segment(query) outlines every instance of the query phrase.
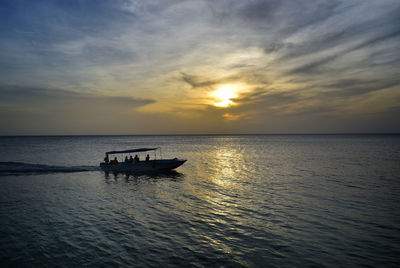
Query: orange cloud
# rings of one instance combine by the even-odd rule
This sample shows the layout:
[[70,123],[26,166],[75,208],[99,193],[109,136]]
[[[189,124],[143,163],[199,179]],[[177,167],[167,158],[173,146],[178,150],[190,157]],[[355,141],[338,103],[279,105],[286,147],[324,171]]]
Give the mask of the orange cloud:
[[235,115],[227,113],[223,114],[223,117],[227,120],[232,121],[240,119],[242,116],[240,115]]

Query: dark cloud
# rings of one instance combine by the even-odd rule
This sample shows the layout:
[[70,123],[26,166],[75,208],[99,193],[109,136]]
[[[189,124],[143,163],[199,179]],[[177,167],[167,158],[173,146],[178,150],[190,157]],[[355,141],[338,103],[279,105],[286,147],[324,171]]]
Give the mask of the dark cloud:
[[123,133],[131,133],[140,126],[147,125],[140,120],[150,119],[136,111],[138,107],[155,102],[153,100],[145,99],[135,99],[130,97],[116,96],[108,96],[92,93],[87,93],[73,92],[69,91],[35,87],[14,86],[0,85],[0,135],[10,135],[21,134],[25,135],[34,134],[63,134]]
[[319,59],[313,61],[292,69],[287,73],[289,74],[314,74],[322,71],[320,68],[330,62],[334,60],[339,56],[337,55],[331,55],[333,56],[329,56]]
[[319,94],[324,95],[331,97],[346,97],[344,98],[355,96],[361,96],[368,93],[376,91],[382,90],[400,85],[400,77],[392,79],[386,80],[379,80],[357,79],[341,79],[329,84],[323,85],[321,86],[332,90],[325,92]]
[[[52,74],[56,72],[61,73],[68,73],[77,80],[81,79],[79,70],[99,65],[125,64],[134,61],[136,57],[136,52],[126,48],[117,42],[119,36],[137,25],[137,16],[129,7],[129,1],[43,1],[1,1],[0,6],[0,70],[8,79],[1,82],[15,81],[16,73],[22,72],[26,78],[30,74],[38,80],[44,79],[40,75],[44,72],[34,73],[39,69],[48,72],[46,75],[53,79]],[[68,76],[65,80],[73,80]]]
[[136,17],[134,13],[130,12],[124,7],[128,5],[128,1],[101,1],[2,1],[0,12],[0,30],[4,37],[10,37],[34,41],[43,45],[90,36],[102,35],[105,33],[111,33],[126,28],[122,26],[134,23]]
[[286,36],[310,25],[327,20],[330,17],[335,14],[336,10],[340,6],[340,1],[328,0],[294,1],[264,0],[258,1],[219,1],[209,2],[215,17],[222,18],[224,22],[238,20],[245,24],[245,26],[253,30],[262,31],[269,31],[281,36]]
[[261,103],[264,107],[273,106],[277,106],[290,103],[294,103],[298,101],[301,97],[298,91],[288,91],[284,92],[273,89],[262,88],[258,88],[250,92],[241,94],[235,101],[236,102],[243,105],[253,105],[257,103]]
[[272,53],[277,52],[283,49],[288,49],[294,45],[292,44],[286,44],[282,42],[275,42],[277,41],[270,43],[265,45],[264,47],[264,51],[267,55],[268,54]]
[[[353,47],[352,47],[350,51],[352,51],[360,49],[377,44],[378,43],[390,40],[390,39],[397,38],[400,36],[400,28],[399,29],[394,29],[393,31],[389,31],[385,33],[380,33]],[[399,28],[400,26],[400,24],[399,23]]]
[[181,72],[181,77],[180,75],[179,81],[183,81],[184,83],[189,84],[192,88],[203,89],[207,90],[214,86],[219,84],[230,83],[239,83],[256,84],[260,83],[264,85],[271,84],[268,80],[268,76],[266,74],[262,73],[258,69],[251,65],[244,64],[244,65],[229,67],[239,70],[235,74],[223,77],[216,79],[212,79],[206,76],[193,75]]
[[[306,56],[312,54],[337,47],[350,44],[351,48],[345,51],[345,53],[372,45],[398,36],[400,27],[400,5],[392,10],[391,10],[383,16],[363,20],[359,22],[355,20],[350,24],[336,26],[334,25],[324,28],[324,31],[316,31],[314,35],[309,39],[297,44],[281,44],[277,47],[284,49],[278,60],[292,59],[296,57]],[[271,45],[267,44],[264,49],[268,52]],[[345,8],[342,12],[349,12]],[[338,16],[338,20],[342,17]],[[356,42],[356,44],[352,44],[352,42]]]
[[271,23],[277,19],[277,12],[282,6],[284,2],[277,0],[269,0],[267,1],[250,1],[239,7],[232,13],[239,15],[239,17],[245,20],[253,22],[262,23]]
[[[287,73],[290,74],[314,74],[318,72],[320,73],[324,71],[321,68],[329,63],[354,51],[370,46],[377,44],[377,43],[387,41],[388,39],[397,38],[400,34],[400,30],[396,30],[396,31],[379,34],[356,45],[350,47],[332,55],[320,57],[320,58],[313,61],[300,66],[294,68]],[[370,64],[367,57],[365,64]],[[400,65],[399,63],[396,65]],[[287,57],[288,55],[284,56]],[[296,53],[298,55],[300,54]],[[396,55],[393,56],[396,57]]]
[[251,92],[243,93],[237,98],[233,99],[237,105],[231,108],[232,112],[243,113],[252,113],[261,114],[265,113],[274,114],[286,114],[293,111],[289,108],[293,105],[295,105],[308,99],[303,95],[301,90],[285,91],[281,91],[274,88],[257,88]]
[[76,92],[58,89],[54,89],[34,87],[20,86],[0,85],[0,94],[1,98],[0,103],[23,105],[28,106],[34,104],[40,103],[44,104],[52,102],[61,102],[66,104],[76,102],[89,104],[91,103],[104,104],[106,109],[108,105],[118,105],[127,106],[131,108],[145,105],[156,102],[154,100],[144,99],[137,99],[129,97],[119,96],[107,96],[99,94]]
[[210,86],[217,84],[218,82],[214,80],[205,80],[204,78],[197,76],[187,74],[182,72],[181,75],[182,81],[183,81],[188,84],[193,88],[209,87]]

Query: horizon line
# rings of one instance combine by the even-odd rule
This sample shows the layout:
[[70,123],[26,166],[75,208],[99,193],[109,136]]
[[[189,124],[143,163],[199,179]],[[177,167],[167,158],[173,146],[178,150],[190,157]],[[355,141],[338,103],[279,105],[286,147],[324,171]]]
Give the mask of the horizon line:
[[85,136],[89,137],[102,136],[248,136],[279,135],[400,135],[400,132],[351,132],[345,133],[339,132],[337,133],[215,133],[183,134],[38,134],[16,135],[0,135],[0,137],[74,137]]

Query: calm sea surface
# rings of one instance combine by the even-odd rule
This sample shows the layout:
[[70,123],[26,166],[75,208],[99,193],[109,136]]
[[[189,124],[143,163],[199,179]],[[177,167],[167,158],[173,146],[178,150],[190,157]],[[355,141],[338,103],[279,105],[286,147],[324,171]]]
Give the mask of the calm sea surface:
[[[207,267],[214,266],[243,267],[325,267],[400,267],[400,135],[245,135],[241,136],[138,136],[0,137],[0,263],[2,267],[11,266],[23,267],[124,266],[147,267],[184,266]],[[153,175],[106,174],[97,168],[106,151],[129,149],[139,147],[161,147],[163,158],[184,158],[189,160],[173,173]]]

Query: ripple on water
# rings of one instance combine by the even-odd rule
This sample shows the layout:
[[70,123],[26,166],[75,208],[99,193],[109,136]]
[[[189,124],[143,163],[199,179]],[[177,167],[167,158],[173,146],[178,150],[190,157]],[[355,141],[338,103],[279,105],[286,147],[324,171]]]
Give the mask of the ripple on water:
[[[35,159],[45,159],[45,165],[60,166],[65,162],[70,166],[95,166],[90,161],[95,155],[101,158],[110,146],[117,148],[156,146],[160,145],[172,150],[171,155],[190,159],[175,174],[145,175],[106,174],[99,172],[29,174],[16,176],[0,176],[0,261],[5,266],[144,266],[255,267],[354,266],[399,267],[400,216],[398,208],[400,189],[398,177],[400,144],[398,138],[339,136],[262,136],[222,136],[114,137],[24,138],[1,148],[14,148],[5,152],[14,161],[33,163]],[[64,152],[77,157],[65,159],[59,152]],[[26,150],[32,145],[38,149],[30,155]],[[52,160],[48,155],[58,155]]]

